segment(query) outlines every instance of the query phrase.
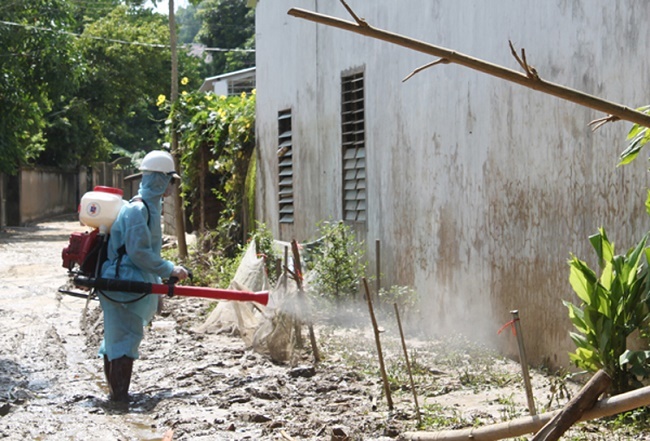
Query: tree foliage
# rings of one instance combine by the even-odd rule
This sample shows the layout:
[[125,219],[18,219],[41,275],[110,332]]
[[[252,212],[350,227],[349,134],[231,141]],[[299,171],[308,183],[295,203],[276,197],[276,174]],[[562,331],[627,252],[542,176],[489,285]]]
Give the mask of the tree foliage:
[[0,58],[0,103],[1,112],[0,123],[0,172],[14,173],[19,165],[35,160],[47,145],[43,130],[49,124],[48,113],[59,103],[60,97],[69,94],[77,86],[81,73],[78,54],[75,49],[72,37],[64,32],[74,23],[68,3],[62,0],[16,0],[2,5],[2,16],[5,22],[14,24],[0,24],[0,45],[3,49]]
[[[246,7],[246,0],[206,0],[199,5],[198,15],[202,23],[201,28],[196,38],[199,42],[209,47],[227,48],[254,49],[255,20],[254,9]],[[207,76],[216,75],[249,67],[254,65],[255,59],[254,53],[237,51],[221,52],[212,52],[212,61],[206,74]]]
[[[170,90],[171,58],[169,47],[169,28],[167,17],[143,8],[144,0],[108,0],[100,2],[69,2],[62,0],[13,0],[0,8],[4,23],[0,25],[0,44],[4,48],[0,60],[0,104],[3,110],[0,119],[0,172],[13,173],[22,165],[32,163],[70,168],[108,159],[111,152],[149,150],[155,147],[164,126],[165,115],[155,105],[155,97]],[[179,50],[180,74],[189,78],[193,87],[200,85],[199,60]]]
[[176,21],[179,26],[178,40],[179,44],[187,44],[195,42],[195,38],[201,27],[201,22],[197,13],[197,8],[191,4],[184,8],[179,8],[176,14]]
[[[165,119],[155,106],[154,97],[169,90],[171,56],[168,47],[169,36],[165,17],[146,11],[135,11],[119,5],[106,16],[87,26],[79,43],[80,50],[88,64],[86,74],[79,90],[79,97],[87,103],[91,115],[101,121],[102,130],[98,137],[98,142],[104,141],[113,146],[118,146],[131,151],[155,145],[159,127],[156,122]],[[137,42],[143,44],[126,44],[122,42]]]
[[339,222],[321,222],[318,226],[321,237],[318,241],[318,246],[313,253],[313,269],[315,273],[315,284],[321,295],[339,301],[352,298],[359,292],[359,282],[366,269],[364,243],[357,240],[351,227],[340,220]]

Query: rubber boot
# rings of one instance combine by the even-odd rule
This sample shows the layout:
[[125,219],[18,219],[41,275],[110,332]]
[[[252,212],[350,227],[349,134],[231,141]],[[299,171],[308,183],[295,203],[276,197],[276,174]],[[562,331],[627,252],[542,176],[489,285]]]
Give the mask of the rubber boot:
[[106,382],[108,386],[110,396],[113,396],[113,391],[110,380],[110,370],[111,364],[106,355],[103,356],[104,367],[104,371]]
[[109,388],[111,392],[111,401],[128,402],[129,400],[128,391],[129,389],[134,359],[124,356],[117,359],[110,361],[109,378]]

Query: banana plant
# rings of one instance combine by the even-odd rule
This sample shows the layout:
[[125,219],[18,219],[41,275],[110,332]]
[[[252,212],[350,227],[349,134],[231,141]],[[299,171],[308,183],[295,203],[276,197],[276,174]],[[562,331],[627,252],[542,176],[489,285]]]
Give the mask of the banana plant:
[[650,288],[648,266],[650,259],[650,248],[646,246],[650,232],[646,234],[636,246],[623,255],[615,255],[614,245],[608,239],[604,229],[600,228],[597,234],[590,236],[589,240],[596,252],[600,269],[600,276],[584,262],[573,255],[569,261],[570,269],[569,282],[582,303],[579,307],[568,301],[563,301],[569,312],[569,316],[577,332],[571,332],[570,335],[577,348],[575,352],[569,354],[570,359],[577,367],[593,372],[603,368],[612,378],[612,393],[615,394],[630,390],[640,385],[639,379],[650,376],[650,351],[632,351],[627,349],[627,339],[635,331],[647,326],[650,315]]

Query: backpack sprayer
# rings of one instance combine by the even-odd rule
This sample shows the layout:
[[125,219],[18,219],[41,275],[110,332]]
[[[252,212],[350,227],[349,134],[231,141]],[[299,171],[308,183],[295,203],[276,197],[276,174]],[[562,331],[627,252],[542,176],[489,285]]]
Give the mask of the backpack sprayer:
[[171,277],[166,285],[116,279],[101,278],[101,266],[107,258],[107,249],[111,226],[125,203],[122,190],[110,187],[96,186],[94,190],[83,194],[79,208],[79,218],[81,223],[92,228],[90,232],[75,232],[71,234],[68,246],[62,250],[63,267],[67,269],[74,286],[89,293],[58,289],[64,294],[88,299],[95,295],[95,291],[120,291],[143,295],[154,294],[172,296],[176,295],[207,298],[219,300],[252,301],[266,306],[268,302],[268,291],[255,292],[188,286],[176,286],[177,278]]

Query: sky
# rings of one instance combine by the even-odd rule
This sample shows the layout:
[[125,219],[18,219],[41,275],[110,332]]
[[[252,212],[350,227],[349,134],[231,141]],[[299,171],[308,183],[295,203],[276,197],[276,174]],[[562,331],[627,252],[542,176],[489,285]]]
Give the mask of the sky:
[[[156,9],[157,12],[167,15],[169,11],[169,4],[168,0],[159,0]],[[187,7],[188,3],[188,0],[174,0],[175,11],[180,7]],[[147,1],[146,5],[150,6],[152,5],[152,1]]]

